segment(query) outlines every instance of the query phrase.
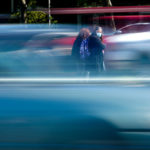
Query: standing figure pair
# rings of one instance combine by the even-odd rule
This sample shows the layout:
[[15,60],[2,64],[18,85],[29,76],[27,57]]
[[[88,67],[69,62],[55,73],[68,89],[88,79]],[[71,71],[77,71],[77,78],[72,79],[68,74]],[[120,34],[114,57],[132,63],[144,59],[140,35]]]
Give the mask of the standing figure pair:
[[72,52],[72,56],[76,63],[77,69],[80,75],[84,76],[89,74],[92,76],[97,75],[100,70],[103,70],[103,63],[102,65],[103,59],[103,55],[102,51],[105,47],[103,43],[102,45],[102,28],[100,27],[96,27],[91,35],[89,29],[85,28],[82,28],[79,33],[73,45]]

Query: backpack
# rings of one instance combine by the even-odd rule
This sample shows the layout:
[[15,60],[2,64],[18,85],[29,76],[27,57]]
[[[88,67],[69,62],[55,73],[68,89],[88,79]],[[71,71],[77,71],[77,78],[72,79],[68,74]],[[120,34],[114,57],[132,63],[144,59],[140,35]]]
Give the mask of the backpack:
[[84,60],[88,58],[90,55],[90,53],[88,47],[88,39],[83,39],[85,40],[82,40],[80,47],[80,59]]

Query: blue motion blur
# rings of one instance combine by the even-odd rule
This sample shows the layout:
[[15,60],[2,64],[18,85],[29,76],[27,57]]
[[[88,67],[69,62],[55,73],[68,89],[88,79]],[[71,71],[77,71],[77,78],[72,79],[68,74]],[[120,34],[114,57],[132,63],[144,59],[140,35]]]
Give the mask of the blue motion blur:
[[[63,25],[59,24],[50,26],[48,24],[24,25],[14,25],[0,25],[0,76],[3,77],[68,77],[78,77],[72,61],[71,54],[72,45],[78,34],[79,30],[78,26],[74,25]],[[150,32],[150,23],[137,23],[135,24],[130,24],[117,30],[115,33],[108,33],[109,29],[104,27],[103,26],[104,34],[104,41],[106,48],[104,54],[104,58],[105,72],[103,72],[99,75],[109,76],[118,75],[143,75],[149,76],[150,54],[149,50],[150,44],[150,40],[149,36]]]
[[[54,26],[42,25],[0,25],[0,150],[83,150],[150,150],[150,97],[149,87],[150,83],[149,72],[149,59],[150,35],[149,30],[143,31],[139,33],[123,32],[126,27],[121,28],[114,33],[108,35],[104,33],[104,41],[106,45],[106,49],[104,53],[106,69],[98,78],[90,78],[86,77],[78,78],[72,64],[71,57],[71,53],[72,45],[78,33],[78,27],[71,25],[58,25]],[[131,26],[135,27],[137,25],[129,25],[127,28]]]

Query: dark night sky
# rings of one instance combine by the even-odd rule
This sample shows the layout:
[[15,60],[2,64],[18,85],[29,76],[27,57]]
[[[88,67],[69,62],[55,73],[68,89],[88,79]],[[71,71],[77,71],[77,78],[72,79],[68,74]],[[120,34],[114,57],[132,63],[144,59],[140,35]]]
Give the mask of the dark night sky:
[[118,6],[124,6],[133,5],[131,6],[136,5],[143,5],[150,4],[150,1],[148,0],[112,0],[113,5]]
[[[149,5],[148,4],[150,5],[150,4],[149,0],[112,0],[113,5],[116,6],[124,6],[133,5],[131,6],[136,5],[147,5],[145,4]],[[52,7],[76,7],[77,0],[51,0],[51,3]],[[48,4],[48,0],[37,0],[38,4],[38,5],[42,6],[42,5],[46,7]],[[90,4],[90,1],[93,2],[93,0],[89,0],[89,2]]]
[[[133,5],[131,6],[136,5],[143,5],[147,4],[147,5],[149,4],[150,6],[150,0],[112,0],[113,5],[116,6],[122,6]],[[57,7],[76,7],[77,1],[78,0],[51,0],[51,6],[56,8]],[[1,6],[0,4],[0,12],[3,13],[9,13],[11,8],[11,5],[8,4],[10,4],[10,0],[5,0]],[[47,7],[48,7],[48,0],[37,0],[37,2],[38,6]],[[14,0],[15,4],[15,6],[17,6],[20,0]],[[88,0],[89,2],[90,3],[94,1],[97,1],[95,0]]]

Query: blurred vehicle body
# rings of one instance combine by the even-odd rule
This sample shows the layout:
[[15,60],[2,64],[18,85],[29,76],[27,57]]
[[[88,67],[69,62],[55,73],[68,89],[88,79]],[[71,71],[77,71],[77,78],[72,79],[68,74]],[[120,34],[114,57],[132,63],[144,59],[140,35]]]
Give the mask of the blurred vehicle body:
[[71,53],[72,46],[75,39],[78,33],[76,32],[56,32],[52,33],[48,32],[50,33],[44,33],[38,34],[34,36],[28,41],[25,44],[24,49],[39,50],[43,51],[45,50],[49,50],[49,54],[51,54],[53,56],[61,56],[70,55]]
[[[69,72],[69,64],[71,64],[69,56],[70,56],[71,52],[72,45],[67,43],[70,42],[70,38],[74,37],[74,40],[77,33],[74,29],[74,26],[64,25],[58,25],[54,27],[52,25],[51,29],[48,25],[7,25],[5,26],[1,25],[0,28],[0,76],[51,76],[60,75],[67,72],[67,66]],[[65,63],[67,59],[69,63]]]
[[107,65],[108,68],[115,67],[119,69],[125,70],[126,69],[141,69],[150,63],[150,23],[138,23],[134,24],[128,25],[119,29],[111,36],[105,38],[106,44],[107,42],[107,47],[105,51],[105,61]]
[[62,84],[58,84],[53,85],[42,82],[39,84],[32,82],[11,82],[8,81],[0,85],[0,149],[5,150],[18,150],[16,149],[25,150],[23,149],[30,150],[36,149],[41,150],[53,150],[57,149],[62,150],[77,150],[81,149],[90,150],[112,150],[116,149],[123,150],[135,149],[145,150],[150,148],[150,132],[149,125],[150,121],[149,114],[150,114],[149,107],[150,104],[149,99],[149,88],[141,87],[136,87],[110,86],[88,84],[84,85],[78,84],[74,85],[70,84],[66,85]]
[[[92,20],[95,21],[99,21],[102,26],[104,26],[104,29],[109,25],[113,18],[116,28],[118,29],[131,24],[140,23],[150,22],[150,15],[146,14],[143,15],[141,14],[136,15],[124,13],[125,14],[119,15],[113,14],[113,17],[110,13],[110,15],[102,16],[98,16],[93,18]],[[107,33],[107,30],[106,31]]]

